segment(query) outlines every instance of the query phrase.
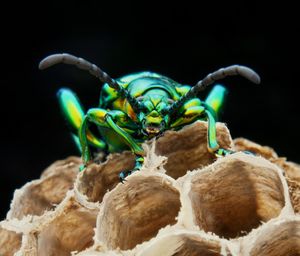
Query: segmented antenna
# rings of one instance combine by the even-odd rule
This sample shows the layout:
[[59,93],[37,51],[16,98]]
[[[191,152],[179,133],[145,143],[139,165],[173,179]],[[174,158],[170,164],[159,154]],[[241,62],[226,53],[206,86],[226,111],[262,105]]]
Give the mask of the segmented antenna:
[[256,72],[249,68],[245,66],[235,65],[230,66],[225,68],[222,68],[214,72],[209,74],[202,80],[201,80],[194,86],[183,96],[177,101],[172,104],[169,108],[169,109],[168,113],[171,115],[175,113],[186,101],[194,97],[200,92],[204,90],[210,85],[214,83],[215,81],[220,80],[228,76],[234,76],[239,75],[244,77],[252,82],[256,84],[260,84],[260,78],[258,74]]
[[86,70],[91,74],[99,79],[101,82],[106,83],[111,87],[117,91],[122,98],[126,98],[136,113],[140,111],[140,104],[135,98],[131,96],[127,89],[126,89],[120,85],[112,78],[106,73],[97,66],[82,58],[79,58],[73,55],[65,53],[61,54],[54,54],[47,57],[42,60],[39,64],[39,69],[42,70],[57,64],[62,63],[70,65],[74,65],[80,69]]

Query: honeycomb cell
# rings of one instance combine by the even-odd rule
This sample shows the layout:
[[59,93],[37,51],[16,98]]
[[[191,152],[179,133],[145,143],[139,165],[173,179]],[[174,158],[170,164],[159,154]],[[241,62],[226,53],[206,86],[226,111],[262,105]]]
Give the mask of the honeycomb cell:
[[285,205],[285,197],[282,183],[277,170],[276,166],[261,158],[241,153],[238,153],[221,159],[203,171],[195,173],[191,181],[191,189],[189,193],[195,216],[195,221],[203,230],[213,232],[222,237],[229,238],[234,238],[245,234],[260,225],[260,224],[278,216]]
[[8,218],[16,218],[21,219],[27,215],[35,215],[39,216],[48,210],[53,210],[57,204],[59,204],[65,197],[68,190],[72,189],[81,162],[79,158],[74,157],[70,157],[65,160],[57,161],[45,170],[40,180],[35,180],[27,184],[22,188],[15,191],[14,197],[11,208],[8,214]]
[[243,138],[234,139],[234,148],[237,150],[249,150],[268,159],[280,167],[284,170],[287,183],[288,183],[291,202],[296,213],[300,213],[300,165],[289,161],[286,161],[286,157],[278,157],[275,151],[271,148],[266,146],[262,146],[249,140]]
[[103,197],[106,192],[113,189],[116,185],[120,183],[119,176],[119,172],[126,170],[131,170],[134,166],[134,155],[130,152],[124,152],[121,154],[113,154],[109,156],[106,162],[99,164],[93,164],[88,167],[79,175],[75,185],[78,192],[86,196],[88,201],[93,202],[102,202]]
[[254,245],[250,252],[250,256],[300,256],[300,221],[298,217],[298,220],[289,220],[279,223],[271,225],[265,228],[257,237]]
[[[202,167],[212,163],[217,158],[207,150],[207,123],[205,122],[199,121],[178,131],[167,131],[164,136],[158,139],[156,143],[156,154],[168,157],[168,161],[164,166],[168,175],[176,179],[186,174],[187,171]],[[221,147],[226,148],[230,148],[232,145],[231,137],[227,128],[224,124],[217,123],[217,138]]]
[[179,191],[172,186],[172,181],[164,175],[146,175],[141,172],[130,176],[125,184],[120,184],[102,200],[104,204],[100,212],[97,222],[97,230],[96,235],[97,239],[105,244],[108,248],[113,249],[118,247],[124,250],[131,249],[137,245],[154,237],[161,228],[166,226],[175,224],[176,220],[181,204],[180,205]]
[[96,224],[96,219],[97,211],[95,210],[86,209],[74,200],[74,198],[71,198],[55,211],[52,216],[49,217],[49,222],[43,225],[37,233],[37,247],[39,256],[48,256],[61,255],[59,256],[69,255],[73,251],[81,251],[87,248],[93,244],[94,229]]

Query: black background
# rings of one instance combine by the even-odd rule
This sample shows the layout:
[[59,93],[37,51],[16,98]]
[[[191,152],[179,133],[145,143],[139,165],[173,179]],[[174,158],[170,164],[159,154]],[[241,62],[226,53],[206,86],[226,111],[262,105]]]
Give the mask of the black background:
[[0,161],[1,220],[5,217],[14,190],[30,180],[38,178],[42,170],[55,160],[77,153],[70,139],[68,130],[60,114],[55,95],[57,90],[63,86],[71,87],[77,94],[87,109],[97,105],[101,84],[93,77],[87,73],[68,66],[60,65],[46,71],[39,71],[37,67],[40,60],[47,55],[53,53],[68,52],[86,59],[98,65],[115,78],[133,72],[145,70],[155,71],[168,76],[179,82],[193,85],[207,74],[221,67],[233,64],[242,64],[252,67],[261,75],[262,83],[258,86],[238,77],[226,78],[223,82],[230,90],[226,108],[222,120],[228,124],[233,137],[243,136],[260,143],[274,147],[280,156],[287,156],[289,160],[300,162],[298,145],[300,140],[298,119],[299,93],[299,60],[297,36],[299,36],[299,14],[296,7],[287,2],[267,5],[248,1],[221,2],[187,1],[164,3],[152,1],[141,1],[137,3],[130,1],[111,2],[85,0],[87,1],[45,1],[25,3],[12,2],[7,6],[1,8],[1,99],[1,157]]

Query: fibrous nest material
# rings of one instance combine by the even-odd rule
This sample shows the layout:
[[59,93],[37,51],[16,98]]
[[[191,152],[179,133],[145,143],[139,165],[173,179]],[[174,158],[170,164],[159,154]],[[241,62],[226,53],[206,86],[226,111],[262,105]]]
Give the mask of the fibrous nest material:
[[271,255],[277,256],[300,255],[300,166],[280,157],[271,149],[241,138],[232,141],[229,131],[223,123],[217,123],[218,141],[222,147],[238,151],[249,150],[257,155],[252,155],[239,152],[217,159],[207,151],[206,144],[207,122],[197,122],[178,131],[167,131],[164,136],[143,145],[147,155],[142,170],[131,175],[124,184],[119,182],[118,173],[123,170],[130,170],[134,165],[134,156],[129,152],[109,155],[106,161],[100,164],[92,164],[83,172],[77,172],[82,161],[77,157],[72,157],[56,162],[44,171],[40,179],[29,182],[15,192],[7,218],[0,223],[0,255],[34,256],[71,255],[89,256],[105,255],[124,256],[191,255],[252,255]]

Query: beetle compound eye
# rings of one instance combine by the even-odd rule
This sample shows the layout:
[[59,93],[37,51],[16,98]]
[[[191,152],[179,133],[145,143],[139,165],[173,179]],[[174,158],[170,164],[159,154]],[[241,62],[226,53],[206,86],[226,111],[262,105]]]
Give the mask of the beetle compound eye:
[[161,114],[163,115],[167,115],[169,111],[169,107],[165,107],[165,108],[161,110]]

